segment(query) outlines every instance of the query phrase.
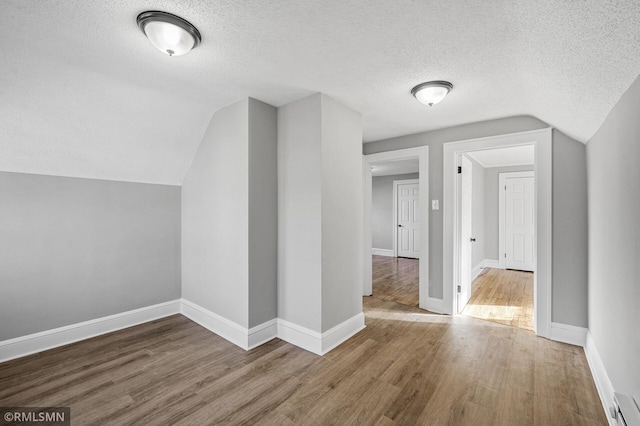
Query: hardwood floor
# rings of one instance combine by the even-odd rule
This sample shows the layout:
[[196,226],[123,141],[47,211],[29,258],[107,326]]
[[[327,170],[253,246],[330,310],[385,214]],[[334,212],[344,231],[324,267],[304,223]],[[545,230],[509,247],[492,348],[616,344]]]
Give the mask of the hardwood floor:
[[171,425],[231,424],[294,425],[603,425],[607,423],[582,348],[539,338],[526,331],[468,317],[438,315],[373,296],[364,299],[367,328],[322,358],[278,339],[246,352],[180,315],[176,315],[20,359],[0,364],[0,406],[70,406],[73,425]]
[[469,316],[533,331],[534,327],[533,278],[533,273],[520,271],[487,268],[473,282],[473,295],[462,313]]
[[372,283],[373,289],[373,295],[378,298],[391,301],[410,306],[418,307],[419,301],[419,260],[415,259],[390,257],[385,256],[373,255],[373,279]]
[[[464,315],[534,331],[533,306],[533,273],[518,271],[487,268],[474,280],[472,297],[462,313]],[[419,273],[419,263],[418,259],[399,258],[373,255],[373,295],[378,298],[414,307],[418,307],[419,295],[418,281]]]

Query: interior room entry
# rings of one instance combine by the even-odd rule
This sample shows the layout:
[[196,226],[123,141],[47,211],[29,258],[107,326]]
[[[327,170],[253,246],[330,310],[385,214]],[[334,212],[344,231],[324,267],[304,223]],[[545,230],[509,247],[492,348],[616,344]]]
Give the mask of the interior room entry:
[[502,225],[504,237],[504,256],[505,268],[526,271],[534,271],[534,201],[534,172],[521,172],[517,173],[505,173],[500,176],[500,189],[504,197],[504,220]]
[[396,242],[396,256],[401,257],[414,258],[418,259],[420,256],[420,219],[419,184],[417,179],[394,181],[395,206]]

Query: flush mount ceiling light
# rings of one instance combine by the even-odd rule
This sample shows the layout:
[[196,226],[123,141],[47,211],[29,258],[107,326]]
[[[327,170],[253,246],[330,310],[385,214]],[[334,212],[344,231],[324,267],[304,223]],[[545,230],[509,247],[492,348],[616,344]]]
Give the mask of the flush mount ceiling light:
[[157,49],[170,56],[178,56],[186,54],[192,49],[199,45],[201,41],[201,36],[198,30],[189,22],[175,15],[169,13],[158,11],[146,11],[137,16],[137,24],[140,29]]
[[432,81],[428,82],[422,83],[414,87],[411,91],[412,95],[421,103],[429,106],[433,106],[443,100],[453,87],[452,83],[445,81]]

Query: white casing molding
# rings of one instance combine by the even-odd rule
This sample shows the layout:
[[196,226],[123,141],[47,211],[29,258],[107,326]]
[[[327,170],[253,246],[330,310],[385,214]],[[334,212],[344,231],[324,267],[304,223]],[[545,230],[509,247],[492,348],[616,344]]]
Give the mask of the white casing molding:
[[551,322],[550,333],[549,339],[577,346],[585,347],[587,337],[588,329],[586,328],[559,323]]
[[373,244],[372,239],[372,177],[371,166],[377,162],[381,162],[417,158],[419,163],[419,188],[420,222],[427,225],[423,226],[420,233],[419,293],[419,308],[427,309],[427,301],[429,297],[429,176],[429,146],[420,147],[403,149],[372,154],[363,155],[363,203],[363,223],[364,227],[363,238],[363,251],[362,268],[363,274],[362,293],[365,297],[372,295],[372,260],[370,248]]
[[40,352],[126,328],[176,314],[180,314],[181,308],[180,300],[175,300],[112,315],[40,332],[7,340],[0,341],[0,362],[2,362]]
[[387,249],[373,248],[372,250],[372,254],[375,255],[385,256],[390,257],[394,257],[394,253],[393,249]]
[[614,406],[614,389],[607,373],[603,362],[601,358],[591,332],[588,332],[586,338],[586,344],[584,348],[586,357],[600,398],[602,404],[610,425],[613,426],[617,424],[614,419],[610,416],[611,410]]
[[534,250],[535,257],[534,294],[535,323],[534,330],[537,335],[548,338],[550,334],[552,295],[552,144],[552,128],[546,128],[537,130],[445,143],[443,147],[443,292],[443,307],[446,314],[456,313],[455,275],[458,252],[454,224],[457,223],[456,192],[455,182],[458,154],[473,151],[512,146],[535,145],[535,198],[536,202],[535,219],[536,236]]
[[444,313],[443,312],[443,300],[429,297],[427,300],[426,308],[428,311],[440,314]]
[[181,313],[185,316],[214,333],[234,344],[246,350],[249,350],[262,344],[276,337],[277,330],[276,319],[273,319],[250,329],[246,328],[211,311],[185,299],[182,299],[182,306]]
[[364,313],[359,313],[340,324],[322,333],[307,328],[282,319],[278,319],[277,324],[277,337],[292,344],[319,355],[324,355],[360,331],[365,328]]

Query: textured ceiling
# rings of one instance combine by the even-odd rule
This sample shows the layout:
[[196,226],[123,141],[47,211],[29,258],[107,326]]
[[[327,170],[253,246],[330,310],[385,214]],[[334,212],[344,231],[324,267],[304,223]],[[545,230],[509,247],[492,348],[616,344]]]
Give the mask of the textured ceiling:
[[[223,0],[146,1],[128,0],[4,0],[0,14],[2,65],[0,69],[0,170],[180,185],[213,111],[248,96],[279,106],[315,92],[322,92],[362,113],[364,141],[368,141],[512,115],[533,115],[584,143],[595,132],[615,103],[640,72],[640,1],[589,0],[377,1],[324,0],[305,1]],[[185,57],[169,58],[155,50],[136,27],[135,18],[142,10],[159,9],[180,15],[199,27],[204,43]],[[432,79],[447,79],[455,85],[449,97],[431,109],[416,102],[408,93],[415,84]]]

